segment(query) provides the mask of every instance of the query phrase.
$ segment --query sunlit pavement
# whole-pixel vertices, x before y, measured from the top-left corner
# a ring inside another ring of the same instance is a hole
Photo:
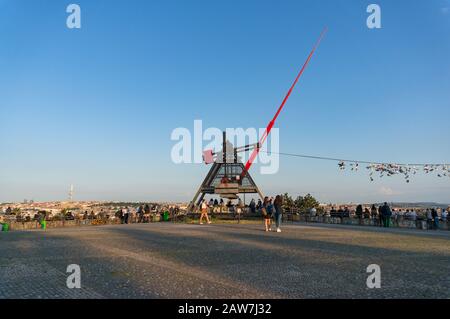
[[[450,298],[450,232],[438,232],[335,225],[295,224],[284,225],[281,233],[264,233],[262,224],[193,225],[165,223],[143,224],[55,229],[40,231],[0,233],[0,298]],[[68,264],[78,264],[81,268],[81,289],[69,289],[66,284]],[[369,274],[365,271],[370,263],[381,266],[381,289],[368,289],[366,283]]]

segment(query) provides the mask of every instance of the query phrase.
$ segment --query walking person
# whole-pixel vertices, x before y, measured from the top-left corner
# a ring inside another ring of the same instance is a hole
[[[262,205],[261,212],[264,220],[265,230],[267,232],[271,230],[271,215],[269,214],[269,210],[270,208],[273,212],[273,207],[274,206],[270,205],[270,201],[268,197],[266,196]]]
[[[283,211],[282,204],[283,204],[282,197],[281,195],[277,195],[274,202],[275,214],[276,230],[277,232],[281,232],[281,228],[282,215]]]
[[[203,199],[201,203],[201,211],[200,222],[199,220],[200,225],[203,225],[202,219],[205,217],[208,224],[211,224],[211,221],[209,220],[208,213],[208,204],[207,204],[205,199]]]

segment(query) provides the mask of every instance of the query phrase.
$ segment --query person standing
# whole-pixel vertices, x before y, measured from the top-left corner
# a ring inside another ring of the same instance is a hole
[[[438,230],[439,228],[439,217],[436,209],[434,207],[431,211],[432,217],[434,223],[433,224],[433,228],[434,230]]]
[[[223,199],[221,198],[219,203],[220,209],[220,213],[223,213],[225,210],[225,204]]]
[[[356,211],[355,213],[358,219],[360,225],[362,224],[363,210],[363,208],[361,204],[360,204],[356,207]]]
[[[271,224],[272,226],[272,220],[274,216],[274,211],[273,198],[270,198],[267,205],[266,209],[268,217],[268,231],[272,231]]]
[[[254,199],[252,199],[249,205],[250,211],[253,214],[257,213],[256,212],[256,204]]]
[[[271,217],[268,210],[270,209],[269,204],[270,202],[268,197],[266,196],[264,199],[262,206],[261,211],[264,221],[265,231],[267,232],[270,230],[271,226]],[[272,208],[273,210],[273,207]]]
[[[384,227],[387,227],[387,229],[390,225],[391,218],[392,214],[392,212],[390,208],[387,203],[386,201],[383,206],[382,213],[383,213]]]
[[[256,206],[256,210],[259,211],[262,209],[263,205],[261,199],[258,199],[258,202]]]
[[[204,217],[205,217],[208,224],[211,224],[211,221],[209,220],[208,213],[208,204],[207,204],[205,199],[203,199],[201,203],[201,212],[200,221],[200,225],[204,224],[203,223],[202,221]]]
[[[123,224],[124,222],[123,208],[119,208],[115,215],[116,217],[116,218],[120,219],[120,223]]]
[[[411,210],[409,215],[411,220],[416,221],[417,219],[417,214],[415,210],[413,209]]]
[[[128,224],[129,222],[129,217],[130,213],[128,207],[125,207],[123,211],[124,221],[125,224]]]
[[[141,204],[138,208],[137,212],[138,218],[138,223],[143,223],[144,217],[144,209],[142,205]]]
[[[384,211],[384,207],[385,206],[381,205],[378,208],[378,214],[379,222],[379,226],[382,227],[384,226],[384,214],[383,209]]]
[[[444,208],[443,210],[442,208],[441,219],[445,224],[447,222],[447,218],[448,214],[447,210]]]
[[[150,211],[150,207],[148,203],[144,206],[144,213],[146,222],[150,222],[151,220]]]
[[[371,208],[371,210],[370,214],[374,225],[376,225],[377,221],[377,209],[374,203]]]
[[[277,195],[274,202],[275,214],[276,230],[277,232],[281,232],[281,225],[283,209],[282,206],[283,202],[282,200],[282,196],[278,195]]]
[[[432,226],[433,222],[433,218],[431,210],[428,208],[426,209],[427,223],[427,229],[432,229],[433,225]]]
[[[370,212],[368,208],[366,207],[365,206],[364,211],[363,218],[366,219],[370,219]]]

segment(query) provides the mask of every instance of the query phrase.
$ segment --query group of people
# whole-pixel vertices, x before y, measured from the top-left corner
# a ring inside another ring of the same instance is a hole
[[[386,202],[377,208],[374,203],[370,210],[367,207],[363,209],[362,205],[357,205],[355,213],[356,217],[361,218],[371,218],[378,221],[378,225],[381,227],[390,227],[392,222],[397,222],[400,217],[411,220],[415,221],[419,218],[417,212],[413,209],[407,209],[403,212],[401,209],[397,210],[392,210]],[[440,220],[447,223],[448,211],[445,209],[441,209],[440,215],[437,208],[426,208],[424,216],[427,221],[428,229],[438,229]]]
[[[208,209],[210,213],[222,213],[226,212],[231,213],[241,213],[244,206],[241,199],[239,198],[238,197],[237,203],[233,203],[233,200],[228,200],[225,204],[225,201],[221,198],[220,200],[211,198],[207,203]],[[203,201],[199,204],[203,203]]]
[[[274,200],[271,196],[270,198],[266,196],[263,201],[260,210],[264,219],[265,231],[267,232],[272,231],[272,220],[275,219],[276,232],[281,232],[281,225],[283,209],[282,207],[283,201],[281,195],[277,195]],[[254,200],[252,205],[254,205]]]
[[[251,213],[253,214],[260,212],[263,218],[265,227],[265,231],[272,231],[272,220],[275,220],[276,232],[281,232],[281,225],[283,209],[282,210],[283,200],[281,195],[277,195],[275,198],[265,196],[264,201],[258,200],[257,205],[253,198],[248,206]],[[209,224],[211,224],[211,221],[208,215],[208,212],[215,207],[223,205],[223,200],[221,199],[219,204],[217,199],[210,199],[209,203],[203,198],[200,204],[200,217],[199,224],[202,225],[204,220]],[[240,198],[238,198],[237,204],[232,204],[231,200],[227,205],[230,209],[230,206],[234,212],[239,214],[245,206]]]
[[[437,211],[437,209],[433,208],[431,209],[427,208],[426,213],[426,214],[428,229],[432,229],[436,230],[439,229],[439,215]],[[445,223],[447,221],[447,217],[448,213],[445,209],[443,211],[442,209],[441,216],[442,219]]]
[[[150,222],[150,218],[151,208],[149,204],[144,204],[146,205],[141,205],[134,211],[136,212],[132,212],[128,206],[119,209],[116,213],[116,217],[119,218],[122,224],[137,223],[141,223]],[[170,211],[172,212],[173,208],[171,206]]]

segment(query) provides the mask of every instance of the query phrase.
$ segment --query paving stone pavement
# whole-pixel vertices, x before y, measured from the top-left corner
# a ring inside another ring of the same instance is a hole
[[[434,232],[339,225],[301,224],[284,225],[282,233],[265,233],[259,224],[190,225],[186,224],[156,223],[58,229],[0,233],[0,298],[450,298],[450,232]],[[369,289],[366,285],[367,274],[366,269],[369,264],[378,264],[381,268],[381,289]],[[66,284],[68,264],[78,264],[81,268],[81,289],[69,289]]]

